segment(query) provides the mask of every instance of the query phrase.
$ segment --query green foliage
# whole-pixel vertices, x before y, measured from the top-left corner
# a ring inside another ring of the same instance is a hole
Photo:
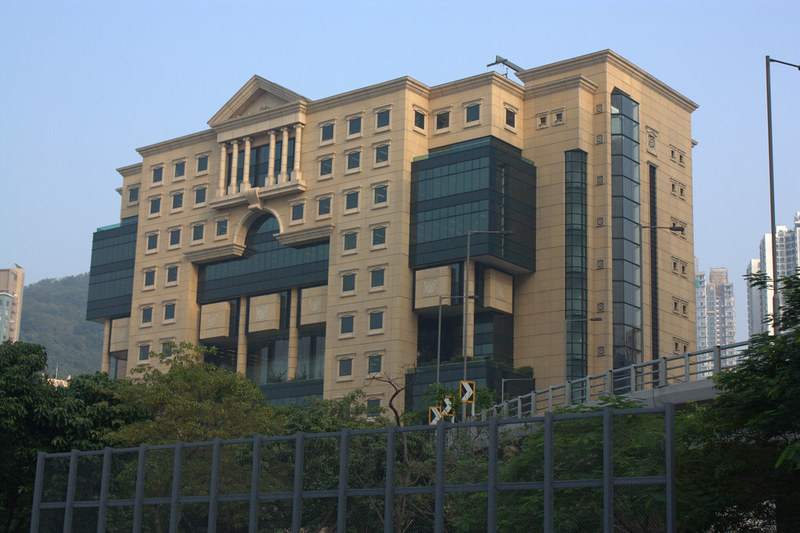
[[[88,294],[89,275],[87,273],[58,279],[46,279],[26,286],[24,291],[20,330],[20,340],[45,346],[48,352],[48,373],[53,377],[58,367],[58,377],[63,379],[70,375],[74,376],[83,373],[92,373],[99,369],[103,335],[103,325],[85,320]]]
[[[131,446],[144,443],[149,445],[212,440],[216,438],[240,438],[259,433],[269,435],[279,432],[282,424],[274,409],[266,404],[263,394],[255,384],[241,375],[203,361],[204,348],[185,343],[173,347],[171,355],[156,354],[166,371],[155,365],[141,365],[133,370],[136,379],[123,381],[116,393],[117,400],[145,414],[144,419],[113,429],[107,436],[108,441],[116,445]]]

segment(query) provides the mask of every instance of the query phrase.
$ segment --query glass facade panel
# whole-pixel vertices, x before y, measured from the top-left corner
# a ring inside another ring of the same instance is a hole
[[[641,310],[641,240],[639,182],[639,139],[638,104],[626,94],[615,88],[611,94],[612,126],[611,148],[612,162],[612,240],[613,270],[612,277],[614,301],[613,305],[614,341],[614,369],[642,361],[641,333],[642,329]]]
[[[565,151],[565,333],[566,359],[565,366],[567,379],[571,380],[585,377],[588,371],[587,352],[587,288],[588,284],[587,249],[587,153],[580,150]]]
[[[235,297],[246,294],[263,294],[290,287],[307,286],[327,282],[328,258],[328,242],[321,243],[295,248],[284,246],[277,241],[274,236],[280,229],[277,220],[269,214],[255,220],[249,230],[245,242],[249,250],[254,250],[253,254],[245,258],[239,258],[199,266],[198,299],[200,303]]]
[[[298,363],[296,379],[316,379],[323,378],[324,370],[325,336],[325,324],[309,326],[299,328],[298,357]]]
[[[512,235],[476,234],[469,240],[473,256],[490,255],[533,271],[535,266],[535,168],[532,163],[522,158],[519,150],[495,138],[485,137],[436,150],[412,163],[411,222],[411,267],[424,266],[464,260],[468,231],[511,231]]]

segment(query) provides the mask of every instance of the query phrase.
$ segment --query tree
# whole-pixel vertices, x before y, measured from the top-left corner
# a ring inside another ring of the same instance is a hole
[[[730,530],[747,531],[765,517],[774,521],[779,531],[800,531],[800,273],[780,279],[784,301],[776,334],[762,334],[752,337],[749,347],[736,367],[714,377],[719,394],[709,406],[700,409],[686,421],[695,429],[685,434],[686,462],[692,465],[698,482],[702,480],[702,487],[685,487],[685,493],[708,499],[709,506],[697,506],[696,502],[687,502],[686,507],[694,509],[693,524],[707,523]],[[768,281],[762,276],[755,276],[750,282],[763,287]]]

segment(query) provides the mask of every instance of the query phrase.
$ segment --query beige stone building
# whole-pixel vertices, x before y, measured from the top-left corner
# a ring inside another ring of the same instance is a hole
[[[609,50],[515,73],[519,83],[493,71],[433,87],[406,77],[314,101],[254,75],[209,121],[210,129],[138,149],[142,161],[122,168],[120,223],[95,232],[87,318],[106,324],[102,370],[122,377],[168,342],[184,340],[217,348],[210,360],[249,376],[272,402],[281,403],[316,395],[334,399],[356,388],[364,390],[370,407],[386,407],[394,384],[410,386],[394,405],[419,407],[422,390],[437,380],[456,387],[468,356],[467,378],[494,389],[517,368],[532,367],[537,388],[636,362],[693,349],[695,336],[690,115],[696,104],[615,53]]]
[[[16,267],[7,269],[0,269],[0,342],[7,340],[14,342],[19,341],[19,334],[21,323],[21,315],[24,284],[24,269],[18,265],[14,265]]]

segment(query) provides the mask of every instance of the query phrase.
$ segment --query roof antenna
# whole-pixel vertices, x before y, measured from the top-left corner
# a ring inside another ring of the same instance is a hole
[[[508,77],[508,68],[514,69],[515,73],[525,70],[523,68],[500,56],[496,55],[494,62],[487,65],[487,68],[498,64],[502,64],[507,67],[505,77]]]

